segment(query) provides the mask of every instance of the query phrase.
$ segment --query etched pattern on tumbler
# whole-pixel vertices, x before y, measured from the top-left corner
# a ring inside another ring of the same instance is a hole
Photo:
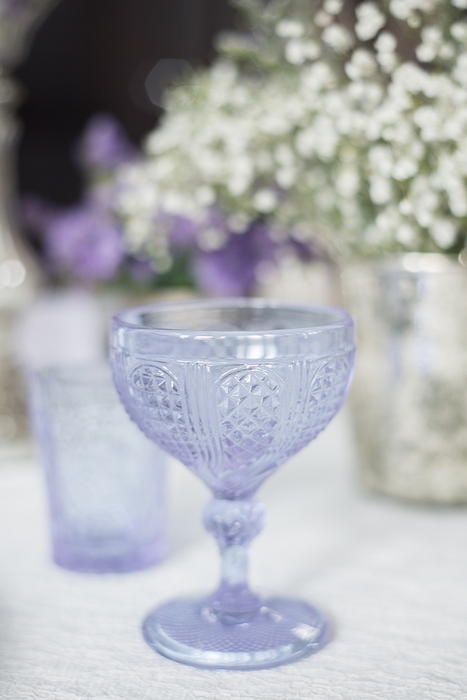
[[[143,568],[157,562],[164,556],[166,547],[165,474],[166,455],[140,432],[124,412],[111,381],[109,369],[103,365],[46,369],[31,378],[31,411],[41,459],[45,469],[50,509],[54,561],[63,567],[76,570],[100,572],[111,571],[119,572]]]

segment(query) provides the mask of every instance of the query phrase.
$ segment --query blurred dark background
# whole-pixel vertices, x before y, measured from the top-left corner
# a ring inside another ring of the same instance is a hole
[[[82,187],[79,173],[73,161],[72,148],[90,117],[99,112],[111,113],[122,123],[131,139],[136,143],[157,123],[162,110],[151,102],[145,88],[145,79],[160,59],[185,59],[195,66],[209,63],[213,56],[212,40],[219,31],[236,26],[236,15],[227,0],[61,0],[35,32],[26,60],[14,72],[25,92],[18,113],[22,126],[18,157],[18,186],[21,193],[33,193],[59,204],[70,204],[78,198]]]

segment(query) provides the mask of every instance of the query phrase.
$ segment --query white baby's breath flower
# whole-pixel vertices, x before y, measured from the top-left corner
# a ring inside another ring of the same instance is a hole
[[[452,37],[457,41],[463,43],[467,43],[467,24],[463,22],[457,22],[451,26],[450,31]]]
[[[160,273],[164,273],[170,270],[172,266],[173,262],[172,257],[168,250],[157,249],[153,251],[153,255],[155,263],[156,270]]]
[[[332,22],[333,21],[333,17],[325,11],[322,10],[316,13],[314,20],[315,24],[319,27],[325,27],[329,26]]]
[[[410,15],[407,19],[407,25],[413,29],[417,29],[421,26],[422,22],[420,15],[412,14],[414,15]]]
[[[467,197],[465,192],[460,191],[454,195],[449,197],[449,207],[454,217],[459,218],[463,218],[467,216]]]
[[[412,10],[411,3],[407,0],[391,0],[389,8],[392,15],[396,18],[402,20],[406,20],[411,16]]]
[[[305,61],[305,57],[303,51],[303,45],[301,41],[297,40],[291,40],[286,43],[285,49],[285,56],[287,61],[293,65],[302,65]]]
[[[348,116],[347,102],[344,95],[339,92],[333,91],[323,96],[323,110],[326,114],[331,116],[338,117],[344,113]]]
[[[362,41],[367,41],[373,38],[386,23],[386,18],[384,15],[373,2],[362,2],[356,9],[357,22],[355,25],[355,32],[358,38]]]
[[[182,216],[187,215],[189,216],[193,211],[195,207],[194,202],[183,193],[177,190],[169,190],[163,194],[162,207],[167,213]]]
[[[378,175],[370,176],[370,188],[369,192],[371,200],[373,203],[378,205],[385,204],[391,201],[392,197],[392,191],[391,182],[387,179]]]
[[[335,183],[336,190],[338,194],[345,198],[353,198],[358,192],[360,181],[358,170],[354,167],[344,167],[338,174]]]
[[[404,245],[409,246],[415,242],[417,237],[417,230],[411,225],[407,223],[401,223],[396,232],[396,240]]]
[[[338,53],[345,53],[352,48],[354,41],[350,32],[341,25],[331,24],[323,31],[322,36],[323,42]]]
[[[275,193],[270,189],[260,189],[254,194],[253,199],[253,205],[256,210],[260,213],[264,214],[272,212],[275,208],[277,203],[277,197]]]
[[[463,87],[467,87],[467,54],[463,54],[459,56],[452,72],[453,78],[460,83]]]
[[[208,252],[217,250],[223,247],[227,240],[227,234],[225,230],[217,227],[209,227],[205,228],[201,228],[197,235],[197,240],[201,249]]]
[[[277,184],[282,188],[287,190],[291,188],[295,184],[297,180],[297,172],[296,167],[290,166],[279,168],[276,172],[275,179]]]
[[[274,156],[277,163],[283,166],[289,166],[295,163],[296,158],[292,149],[290,145],[283,143],[277,146],[274,152]]]
[[[207,185],[203,185],[196,190],[195,195],[195,199],[198,204],[202,207],[207,207],[212,206],[215,202],[215,193],[213,188]]]
[[[126,221],[125,228],[125,239],[126,247],[130,253],[143,249],[147,242],[152,236],[153,230],[153,226],[151,222],[144,218],[131,217]]]
[[[378,52],[376,59],[381,68],[383,72],[389,74],[393,73],[395,69],[399,63],[399,60],[396,54],[392,52]]]
[[[327,117],[321,114],[315,119],[314,127],[316,135],[315,150],[318,155],[322,160],[327,161],[331,160],[335,154],[336,147],[338,143],[338,135],[333,127],[332,121]]]
[[[321,60],[316,62],[310,66],[304,67],[300,78],[307,93],[320,93],[329,89],[336,84],[336,77],[330,66]],[[316,99],[314,94],[313,94],[312,105],[316,105]]]
[[[254,158],[255,166],[259,173],[266,173],[274,168],[274,161],[270,151],[261,149],[255,153]]]
[[[428,151],[425,143],[417,138],[414,138],[409,145],[405,152],[407,156],[417,161],[420,161],[427,156]]]
[[[235,172],[230,175],[225,183],[227,191],[234,197],[240,197],[244,195],[248,192],[251,183],[249,177],[245,174],[240,171],[239,172]]]
[[[291,19],[284,19],[279,21],[275,29],[277,36],[284,38],[298,38],[303,36],[305,30],[304,26],[300,21]]]
[[[363,102],[367,94],[367,86],[365,82],[360,80],[358,81],[351,81],[347,87],[346,91],[346,95],[350,100],[351,103],[358,103]]]
[[[391,142],[398,147],[409,147],[411,142],[416,137],[410,124],[401,119],[395,123],[387,126],[382,129],[382,136],[387,142]]]
[[[290,132],[292,128],[292,125],[287,117],[287,115],[278,111],[269,111],[261,115],[261,119],[258,122],[258,126],[264,133],[276,136],[282,136]]]
[[[418,165],[416,161],[408,157],[402,157],[395,163],[392,169],[392,175],[395,180],[399,181],[403,181],[408,179],[416,173],[418,169]]]
[[[437,219],[430,225],[430,235],[437,245],[444,249],[450,248],[454,243],[457,237],[457,231],[453,222],[449,219]]]
[[[237,85],[231,92],[230,96],[231,104],[241,108],[248,104],[251,98],[250,91],[243,85]]]
[[[438,52],[438,56],[442,59],[447,61],[453,58],[456,52],[454,44],[451,42],[445,42],[440,45]]]
[[[399,210],[402,215],[407,216],[411,214],[412,214],[413,210],[412,203],[407,199],[403,199],[399,204]]]
[[[387,245],[389,241],[393,240],[394,234],[397,229],[398,224],[400,224],[399,220],[393,221],[393,217],[391,217],[391,211],[386,207],[376,217],[373,224],[368,225],[364,230],[364,240],[378,249]]]
[[[422,41],[427,44],[435,46],[439,46],[443,39],[443,34],[441,30],[438,26],[426,26],[421,32]]]
[[[377,51],[385,53],[394,52],[397,48],[397,41],[396,37],[392,33],[388,31],[384,31],[379,34],[375,41],[374,45]]]
[[[437,49],[434,45],[420,44],[416,49],[416,55],[419,61],[427,63],[432,61],[436,58],[437,54]]]
[[[413,122],[420,128],[423,141],[427,142],[435,140],[438,138],[441,125],[441,116],[438,110],[433,106],[426,105],[417,109],[413,113]]]
[[[421,176],[418,183],[417,178],[413,183],[412,187],[414,198],[414,210],[417,208],[433,213],[439,208],[440,202],[440,197],[438,193],[431,190],[427,187],[426,178]]]
[[[341,24],[338,16],[345,6],[342,0],[324,0],[319,11],[286,16],[273,27],[278,40],[264,34],[262,40],[272,42],[263,73],[243,71],[243,63],[223,58],[197,76],[194,85],[170,93],[171,109],[146,142],[144,161],[120,177],[119,212],[128,224],[134,249],[152,250],[159,261],[170,255],[167,233],[157,221],[157,211],[187,215],[200,222],[212,220],[212,206],[225,214],[225,226],[200,225],[199,247],[212,251],[225,244],[225,235],[242,234],[258,215],[266,218],[282,246],[289,231],[303,230],[307,241],[314,221],[327,231],[337,250],[372,255],[408,250],[448,250],[459,243],[459,232],[467,228],[467,25],[460,19],[459,0],[384,0],[364,0],[356,5],[356,19]],[[402,52],[404,24],[416,28],[418,62],[405,58]],[[398,37],[388,28],[394,26],[398,25]],[[255,51],[254,42],[244,50]]]
[[[334,207],[336,202],[336,198],[334,188],[328,187],[322,187],[317,190],[315,196],[315,201],[318,207],[325,212],[332,211]]]
[[[444,187],[444,183],[443,174],[440,168],[436,168],[429,176],[429,183],[433,190],[439,191],[443,191]]]
[[[355,167],[357,166],[359,153],[357,148],[355,144],[343,143],[340,149],[340,156],[341,164],[353,165]]]
[[[431,62],[442,52],[446,50],[447,45],[443,43],[443,35],[439,27],[429,26],[422,29],[421,34],[422,42],[416,49],[417,58],[422,62]]]
[[[310,60],[314,60],[318,58],[321,54],[321,47],[316,41],[308,40],[303,42],[302,49],[304,55],[306,59]]]
[[[356,81],[365,78],[371,77],[376,72],[376,62],[372,54],[367,49],[359,48],[354,51],[349,62],[345,66],[345,71],[350,79]]]
[[[233,62],[224,60],[217,62],[213,65],[210,76],[210,87],[221,88],[224,86],[230,86],[235,83],[238,76],[238,68]]]
[[[421,228],[427,228],[431,225],[435,217],[435,213],[439,201],[436,194],[428,189],[429,183],[425,176],[419,176],[413,180],[410,194],[412,206],[412,215]]]
[[[451,101],[453,90],[453,84],[451,78],[446,75],[440,74],[436,72],[427,73],[422,83],[421,81],[419,92],[430,101],[433,100],[437,103],[439,107],[442,107],[444,98],[446,98]]]
[[[439,7],[445,4],[445,0],[412,0],[414,7],[418,9],[422,12],[426,14],[432,14],[436,13]]]
[[[460,145],[467,135],[467,106],[465,107],[460,107],[448,116],[443,119],[439,136],[442,139],[446,141],[458,142]],[[458,153],[462,152],[460,147]],[[454,157],[455,161],[457,162],[457,157]]]
[[[236,212],[227,218],[227,224],[230,232],[242,234],[244,232],[250,222],[249,216],[245,213],[240,212]]]
[[[285,50],[285,54],[287,61],[293,65],[302,65],[307,60],[312,60],[318,58],[320,54],[320,49],[318,43],[311,41],[305,41],[298,39],[291,39],[286,43]]]
[[[323,8],[325,12],[331,15],[336,15],[340,13],[343,8],[344,4],[344,0],[326,0],[323,4]]]
[[[393,78],[393,85],[404,89],[412,93],[422,92],[427,89],[430,78],[426,72],[421,68],[413,63],[403,63],[395,70]]]
[[[311,128],[304,129],[297,134],[295,141],[295,147],[299,155],[305,158],[311,157],[315,150],[316,145],[317,141],[317,136],[314,129],[310,127]]]
[[[370,148],[368,152],[368,156],[369,164],[373,171],[379,173],[386,178],[390,177],[393,165],[393,158],[391,150],[388,146],[381,145],[377,145]]]

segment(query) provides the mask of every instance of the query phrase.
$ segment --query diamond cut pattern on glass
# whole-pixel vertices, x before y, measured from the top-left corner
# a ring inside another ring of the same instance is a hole
[[[221,443],[227,459],[240,465],[257,459],[269,449],[274,439],[274,430],[279,421],[280,405],[280,387],[279,382],[272,373],[256,369],[248,369],[235,372],[224,378],[218,386],[217,395],[217,402],[220,415],[221,437]]]
[[[196,453],[186,421],[184,407],[184,403],[178,383],[172,375],[159,365],[139,365],[132,373],[131,378],[132,392],[139,402],[145,406],[146,410],[141,412],[141,420],[145,421],[145,426],[150,435],[157,439],[162,447],[182,460],[192,460]]]
[[[317,373],[312,383],[305,412],[306,420],[304,424],[304,433],[308,442],[310,434],[314,436],[323,430],[333,417],[342,403],[349,379],[351,354],[335,356],[325,363]]]

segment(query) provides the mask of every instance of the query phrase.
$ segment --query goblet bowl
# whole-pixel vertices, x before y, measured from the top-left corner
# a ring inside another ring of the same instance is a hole
[[[214,497],[204,511],[204,525],[217,538],[222,560],[221,582],[215,593],[203,599],[179,600],[162,605],[149,615],[144,624],[144,636],[154,649],[175,660],[201,667],[250,669],[268,667],[289,661],[321,648],[327,637],[327,625],[320,613],[306,603],[287,598],[261,599],[248,588],[246,577],[248,544],[262,527],[263,507],[253,496],[265,478],[318,435],[335,415],[343,401],[352,376],[354,355],[353,322],[344,310],[328,307],[294,305],[257,299],[229,299],[153,305],[123,311],[113,319],[111,337],[111,359],[116,386],[129,415],[150,438],[196,473],[212,491]]]

